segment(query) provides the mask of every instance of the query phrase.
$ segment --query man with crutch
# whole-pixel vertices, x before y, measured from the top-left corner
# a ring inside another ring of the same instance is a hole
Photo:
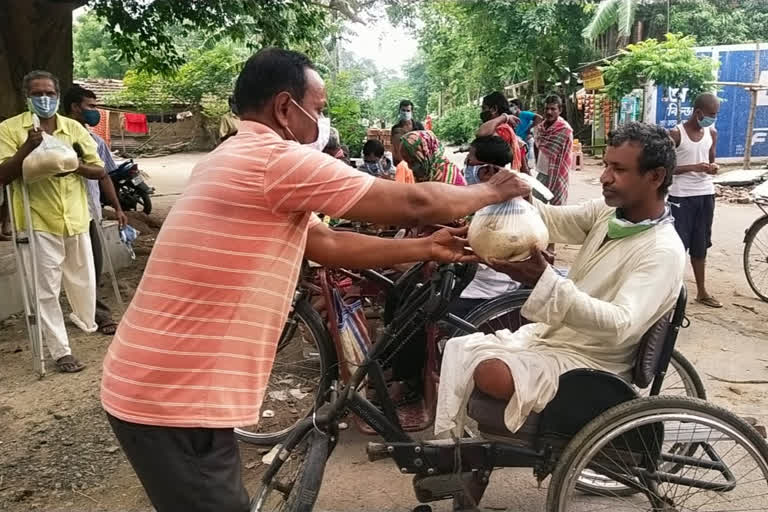
[[[59,299],[62,284],[72,308],[70,320],[84,332],[94,332],[97,328],[95,321],[95,273],[88,230],[90,218],[84,181],[80,178],[100,179],[105,173],[94,142],[87,130],[77,122],[57,114],[60,93],[58,79],[46,71],[32,71],[23,78],[23,89],[29,111],[0,123],[0,182],[11,185],[11,206],[16,232],[26,232],[30,243],[19,246],[26,269],[36,269],[35,275],[26,275],[36,286],[34,291],[36,322],[40,322],[44,339],[59,371],[69,373],[81,371],[85,366],[72,355]],[[82,155],[78,166],[73,172],[55,175],[27,184],[22,179],[23,161],[43,142],[43,132],[70,146],[80,145]],[[34,259],[34,264],[26,264]]]

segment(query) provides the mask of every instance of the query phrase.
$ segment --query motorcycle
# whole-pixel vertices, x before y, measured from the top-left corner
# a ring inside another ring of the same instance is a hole
[[[147,184],[137,164],[131,159],[122,163],[115,169],[109,173],[118,197],[121,206],[124,211],[142,211],[146,214],[150,214],[152,209],[151,196],[155,190]],[[102,204],[105,204],[105,198],[102,194]]]

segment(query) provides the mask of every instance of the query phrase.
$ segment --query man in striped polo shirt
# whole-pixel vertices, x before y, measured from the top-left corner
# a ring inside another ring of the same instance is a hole
[[[303,256],[326,266],[369,268],[422,260],[457,261],[467,259],[460,230],[443,230],[423,239],[396,240],[330,231],[312,212],[382,224],[412,225],[445,222],[464,216],[484,206],[529,193],[529,188],[511,173],[499,173],[489,182],[464,188],[436,183],[407,185],[371,177],[322,152],[329,134],[324,82],[303,54],[273,48],[260,51],[248,60],[236,83],[235,100],[242,119],[238,134],[228,139],[195,166],[185,191],[171,211],[158,236],[139,287],[118,328],[104,362],[101,399],[113,429],[157,511],[247,512],[249,501],[241,480],[239,456],[232,427],[256,424],[279,338],[288,314]]]

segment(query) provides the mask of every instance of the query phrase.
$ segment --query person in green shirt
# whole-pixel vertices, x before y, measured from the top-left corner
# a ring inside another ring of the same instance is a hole
[[[105,172],[94,141],[86,129],[76,121],[57,114],[60,92],[58,78],[45,71],[32,71],[23,78],[23,89],[29,110],[0,123],[0,184],[11,184],[11,204],[17,232],[26,231],[29,222],[36,240],[36,253],[32,256],[27,245],[21,246],[22,256],[26,261],[26,268],[31,269],[30,258],[34,255],[37,265],[37,290],[39,305],[39,319],[43,328],[43,336],[59,371],[70,373],[82,370],[85,366],[72,356],[59,299],[62,284],[72,309],[69,319],[85,332],[94,332],[97,328],[95,321],[95,272],[88,229],[90,218],[87,202],[85,179],[101,179]],[[22,162],[43,142],[43,132],[78,150],[80,159],[78,168],[73,172],[56,175],[27,184],[31,219],[26,219],[22,199]],[[39,128],[36,127],[35,116],[39,119]]]

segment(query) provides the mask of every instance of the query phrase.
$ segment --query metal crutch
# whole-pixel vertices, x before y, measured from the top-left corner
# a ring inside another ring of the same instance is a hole
[[[93,220],[96,227],[97,235],[101,243],[102,254],[107,267],[107,270],[110,274],[117,305],[122,309],[124,305],[121,296],[110,254],[107,247],[107,241],[100,221],[94,218]],[[86,185],[86,195],[92,212],[96,212],[96,205],[93,204],[93,199],[87,189],[87,184],[83,183]]]
[[[26,231],[25,237],[20,237],[16,229],[16,220],[13,205],[13,192],[11,184],[6,187],[8,193],[10,222],[11,226],[13,247],[17,265],[17,269],[21,280],[21,287],[24,306],[24,316],[30,344],[30,348],[33,355],[33,367],[40,377],[44,377],[46,372],[43,348],[43,339],[41,319],[39,313],[37,253],[36,235],[32,226],[32,219],[27,186],[22,177],[18,179],[21,190]],[[23,256],[20,245],[28,244],[28,262]],[[28,263],[31,268],[26,268]]]

